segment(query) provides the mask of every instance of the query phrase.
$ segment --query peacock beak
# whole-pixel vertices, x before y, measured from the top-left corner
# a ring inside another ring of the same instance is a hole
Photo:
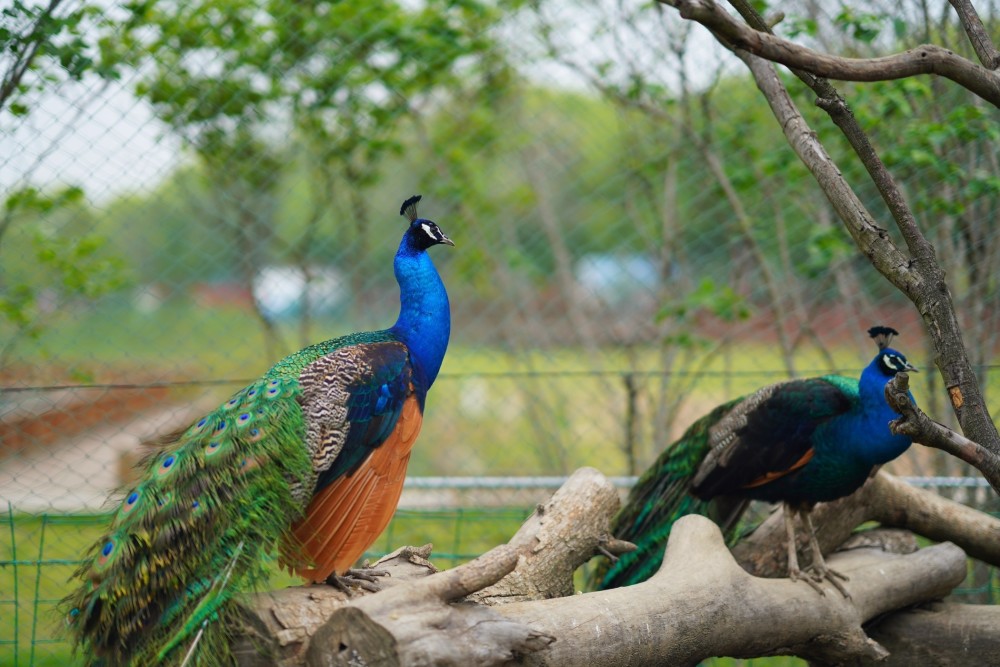
[[[919,369],[908,362],[906,362],[904,370],[910,372],[919,372]]]
[[[439,243],[447,245],[454,247],[455,243],[448,237],[442,233],[441,236],[442,237],[439,242]]]

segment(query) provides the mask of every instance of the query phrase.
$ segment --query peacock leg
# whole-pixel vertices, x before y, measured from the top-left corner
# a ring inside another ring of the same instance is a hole
[[[816,581],[828,581],[841,592],[844,597],[850,599],[850,595],[838,579],[848,581],[849,577],[827,566],[816,537],[814,526],[811,520],[811,510],[803,508],[799,510],[809,537],[809,545],[812,555],[812,562],[810,569],[814,572]]]
[[[786,532],[788,555],[788,576],[793,581],[803,581],[813,588],[813,589],[822,596],[826,593],[813,578],[804,573],[799,567],[796,548],[797,544],[794,523],[794,518],[796,510],[790,503],[782,503],[782,509]]]
[[[327,578],[326,583],[342,591],[351,597],[353,588],[360,588],[372,592],[378,592],[382,589],[378,582],[377,578],[391,576],[388,571],[367,567],[367,560],[364,568],[350,568],[341,575],[334,573]]]

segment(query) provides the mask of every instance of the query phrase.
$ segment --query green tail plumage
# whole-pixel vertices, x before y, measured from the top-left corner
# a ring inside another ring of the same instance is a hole
[[[66,621],[89,665],[182,664],[197,636],[199,645],[188,665],[232,663],[226,629],[234,613],[231,598],[265,583],[272,557],[289,525],[300,515],[314,479],[307,450],[302,444],[306,427],[297,398],[301,391],[296,378],[269,376],[243,390],[141,463],[143,475],[139,485],[127,493],[105,537],[95,544],[75,575],[85,583],[65,600],[70,610]]]
[[[690,514],[709,516],[724,525],[727,541],[731,540],[737,531],[736,525],[740,508],[725,506],[716,501],[703,501],[689,494],[691,481],[709,450],[708,431],[741,398],[719,406],[690,426],[680,438],[665,449],[654,463],[644,473],[630,493],[626,503],[613,520],[611,530],[614,537],[635,543],[637,550],[622,555],[616,563],[602,562],[591,577],[590,589],[607,589],[637,584],[651,577],[660,567],[666,542],[674,523],[681,517]]]

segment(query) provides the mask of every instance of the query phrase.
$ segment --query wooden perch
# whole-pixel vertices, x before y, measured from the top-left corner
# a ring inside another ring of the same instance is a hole
[[[758,31],[738,21],[712,0],[659,0],[678,9],[682,17],[702,24],[727,44],[774,62],[811,73],[816,76],[847,81],[879,81],[900,79],[922,74],[935,74],[952,80],[1000,109],[1000,75],[939,46],[927,44],[890,56],[862,59],[839,57],[821,53],[768,33]]]
[[[972,557],[1000,567],[1000,520],[926,490],[911,486],[891,475],[880,471],[854,494],[836,501],[817,505],[812,513],[817,539],[824,554],[833,551],[847,539],[858,525],[875,520],[885,526],[904,528],[933,540],[954,542]],[[781,512],[776,512],[750,535],[735,546],[733,552],[737,561],[750,572],[759,576],[783,576],[787,569],[787,556],[785,546],[785,531]],[[805,535],[800,535],[800,551],[805,545]]]
[[[944,596],[965,577],[965,554],[954,545],[942,544],[907,555],[889,555],[872,548],[832,555],[828,564],[851,577],[845,585],[852,597],[848,600],[831,588],[821,597],[808,586],[783,579],[762,579],[746,574],[725,548],[719,528],[707,519],[694,515],[681,518],[673,527],[662,566],[654,577],[636,586],[552,600],[511,604],[496,608],[504,616],[557,639],[545,650],[525,657],[525,664],[615,666],[689,665],[711,656],[755,657],[779,654],[792,654],[829,663],[846,663],[863,657],[877,660],[886,651],[865,636],[860,624],[889,611]]]
[[[236,649],[243,665],[498,665],[512,663],[556,665],[636,665],[691,664],[713,655],[748,657],[788,653],[828,663],[882,658],[886,651],[866,636],[861,625],[876,616],[946,595],[965,575],[965,554],[951,543],[902,555],[888,554],[877,548],[858,548],[831,556],[830,565],[848,575],[849,600],[833,590],[821,597],[808,586],[783,579],[760,579],[743,571],[724,546],[718,527],[700,516],[685,517],[675,525],[661,569],[651,580],[630,588],[551,598],[569,591],[566,574],[590,557],[596,546],[608,545],[607,525],[617,506],[617,495],[599,472],[584,468],[529,519],[511,541],[454,570],[439,572],[427,561],[431,547],[402,548],[375,564],[392,572],[380,593],[351,596],[319,584],[260,595],[247,613],[250,635]],[[891,481],[871,484],[866,503],[897,503],[908,498],[903,491],[894,494]],[[923,505],[905,505],[907,514],[942,511],[925,499]],[[958,533],[976,522],[961,524],[962,515],[945,515]],[[766,547],[783,552],[778,538]],[[495,606],[472,602],[477,597]]]
[[[869,629],[869,635],[890,651],[887,661],[877,663],[879,667],[912,667],[916,665],[932,665],[936,667],[964,667],[995,662],[1000,653],[1000,606],[933,603],[893,614],[873,624]],[[930,636],[934,641],[927,641]]]
[[[509,542],[523,552],[516,569],[499,582],[473,594],[470,599],[489,604],[545,599],[573,595],[573,573],[601,549],[615,555],[635,549],[633,544],[612,538],[610,531],[610,519],[618,510],[620,501],[617,490],[600,472],[592,468],[581,468],[572,475],[547,503],[541,504]]]
[[[908,373],[899,373],[886,385],[885,394],[888,403],[902,417],[890,423],[891,432],[905,435],[923,445],[940,449],[972,465],[981,472],[996,492],[1000,494],[1000,457],[979,444],[931,419],[914,403],[909,394]]]
[[[547,503],[541,504],[506,546],[498,547],[469,563],[439,574],[429,561],[430,545],[417,549],[407,546],[379,560],[373,567],[389,571],[392,575],[379,581],[385,590],[373,596],[359,592],[354,599],[329,586],[304,586],[258,595],[247,615],[257,645],[269,646],[272,659],[285,665],[341,663],[323,661],[331,646],[353,646],[369,641],[376,629],[356,617],[359,609],[370,619],[388,615],[395,632],[415,640],[421,632],[440,637],[449,632],[462,633],[471,627],[503,629],[505,637],[493,636],[494,644],[478,646],[471,638],[448,642],[464,652],[454,656],[439,651],[430,664],[491,664],[545,645],[550,639],[525,628],[516,628],[484,607],[449,604],[467,595],[486,604],[539,599],[573,594],[572,573],[601,549],[617,554],[635,547],[610,537],[610,519],[620,507],[617,491],[604,475],[591,467],[577,470]],[[397,658],[416,661],[426,647],[403,643]],[[250,641],[241,653],[246,665],[269,664],[252,662],[255,651]]]

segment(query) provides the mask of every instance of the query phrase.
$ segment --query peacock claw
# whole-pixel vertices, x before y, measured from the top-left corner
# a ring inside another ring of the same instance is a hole
[[[849,577],[837,571],[825,566],[824,562],[824,568],[810,567],[812,577],[816,582],[820,583],[824,581],[828,582],[832,585],[842,594],[845,599],[851,599],[851,595],[839,580],[850,581]]]
[[[380,591],[382,587],[378,584],[377,577],[391,576],[389,571],[370,568],[352,568],[345,571],[343,575],[332,574],[327,578],[326,583],[342,591],[349,597],[354,597],[352,589],[359,588],[375,593]]]
[[[821,596],[825,596],[825,590],[819,585],[822,579],[817,579],[812,575],[797,568],[793,569],[789,568],[788,574],[790,581],[801,581],[807,584]]]
[[[619,557],[614,554],[607,548],[608,540],[605,536],[599,539],[599,540],[595,550],[600,554],[608,558],[612,565],[616,564],[619,560]]]

